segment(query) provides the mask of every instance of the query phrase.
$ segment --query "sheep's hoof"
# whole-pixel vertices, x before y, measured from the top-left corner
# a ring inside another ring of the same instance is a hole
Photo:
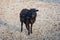
[[[22,32],[22,31],[21,30],[21,32]]]
[[[23,31],[22,29],[21,32]]]
[[[31,33],[32,35],[32,32]]]
[[[28,35],[30,35],[30,32],[28,32]]]

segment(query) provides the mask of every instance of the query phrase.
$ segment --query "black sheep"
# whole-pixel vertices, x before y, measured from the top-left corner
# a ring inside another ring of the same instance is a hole
[[[34,23],[36,19],[37,13],[35,13],[39,10],[34,9],[33,7],[32,9],[28,10],[30,9],[22,9],[21,13],[20,11],[20,16],[21,28],[21,33],[23,29],[23,22],[25,24],[28,31],[28,35],[30,35],[31,32],[32,34],[32,26]],[[30,26],[31,26],[31,27],[30,28]]]

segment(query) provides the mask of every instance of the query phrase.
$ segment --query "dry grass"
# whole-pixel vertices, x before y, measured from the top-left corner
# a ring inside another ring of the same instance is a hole
[[[49,3],[41,2],[32,1],[32,0],[31,1],[25,0],[27,1],[21,0],[0,0],[0,40],[60,40],[60,4]],[[33,26],[33,34],[29,35],[31,36],[27,35],[27,31],[24,24],[24,27],[23,32],[20,32],[20,26],[19,15],[20,11],[24,8],[29,8],[27,9],[34,8],[35,8],[39,10],[39,12],[37,12],[37,18],[35,24]]]

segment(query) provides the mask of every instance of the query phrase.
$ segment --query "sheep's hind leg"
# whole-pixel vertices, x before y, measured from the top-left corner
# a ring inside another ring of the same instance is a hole
[[[23,22],[21,22],[21,33],[23,30]]]
[[[32,32],[32,23],[31,25],[31,34]]]

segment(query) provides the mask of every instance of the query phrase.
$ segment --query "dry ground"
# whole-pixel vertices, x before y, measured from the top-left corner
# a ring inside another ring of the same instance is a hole
[[[26,1],[22,0],[0,0],[0,40],[60,40],[60,4],[51,3],[39,2],[34,1],[30,0],[32,1],[24,0]],[[24,24],[24,28],[22,33],[20,29],[21,28],[19,19],[19,15],[20,11],[24,8],[26,8],[30,9],[31,8],[35,8],[39,10],[37,13],[37,17],[36,21],[33,26],[33,34],[29,35],[31,36],[27,35],[27,31]]]

